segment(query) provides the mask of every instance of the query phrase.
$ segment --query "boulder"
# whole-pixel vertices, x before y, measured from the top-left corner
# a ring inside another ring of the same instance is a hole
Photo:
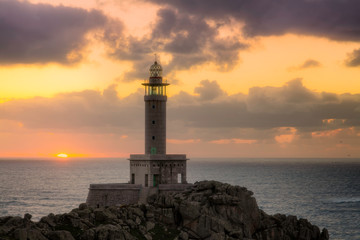
[[[116,239],[123,240],[141,239],[145,240],[160,239],[177,239],[181,240],[198,239],[228,240],[237,239],[248,240],[252,239],[264,240],[288,240],[292,239],[311,240],[326,240],[330,238],[327,229],[320,229],[305,219],[299,219],[295,216],[288,216],[281,214],[269,215],[259,209],[252,192],[243,187],[212,181],[202,181],[194,184],[191,188],[181,192],[169,192],[151,195],[147,204],[137,205],[103,207],[94,209],[83,203],[77,208],[68,213],[55,215],[51,214],[43,218],[38,222],[31,222],[31,214],[25,214],[24,218],[18,217],[0,217],[0,239],[35,240],[70,240],[74,239],[85,240],[95,240]]]
[[[74,238],[69,231],[62,230],[60,231],[53,231],[49,233],[48,233],[47,237],[49,238],[47,239],[56,240],[75,240]]]

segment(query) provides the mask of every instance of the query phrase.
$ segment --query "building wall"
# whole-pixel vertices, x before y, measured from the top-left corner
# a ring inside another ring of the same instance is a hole
[[[174,192],[183,191],[192,186],[192,184],[160,184],[158,187],[144,188],[140,185],[128,184],[122,183],[117,184],[91,184],[89,190],[88,196],[86,202],[89,205],[93,207],[118,206],[123,205],[135,204],[139,203],[141,200],[141,197],[145,204],[146,200],[149,195],[161,193],[166,192]]]
[[[143,161],[137,160],[130,160],[130,183],[132,174],[135,174],[135,180],[134,184],[140,184],[146,187],[145,180],[145,174],[148,174],[148,186],[150,187],[154,186],[154,175],[158,175],[158,184],[172,184],[187,183],[186,174],[186,160],[141,160]]]
[[[150,170],[152,174],[159,174],[160,176],[160,184],[170,184],[187,183],[186,176],[186,160],[169,160],[167,161],[162,160],[158,161],[151,161],[151,163]],[[180,173],[180,178],[182,179],[179,179],[179,175]]]
[[[135,184],[140,184],[144,186],[146,185],[145,182],[145,175],[148,174],[148,180],[150,177],[150,161],[142,160],[144,161],[130,161],[130,183]],[[135,182],[133,183],[131,179],[132,179],[132,174],[135,174]]]
[[[146,96],[145,103],[145,154],[152,154],[151,148],[156,148],[156,154],[166,154],[166,96],[161,96],[162,101],[158,96]]]
[[[114,206],[121,205],[136,204],[138,201],[141,188],[141,185],[125,184],[91,184],[89,190],[86,202],[88,204],[95,207]]]

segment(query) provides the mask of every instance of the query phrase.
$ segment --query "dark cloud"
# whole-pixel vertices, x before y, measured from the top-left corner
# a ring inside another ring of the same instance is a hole
[[[241,40],[244,35],[248,37],[261,36],[280,35],[291,33],[317,36],[342,41],[360,41],[360,18],[357,10],[360,6],[360,2],[353,0],[301,0],[297,1],[279,0],[270,1],[266,0],[251,1],[245,0],[201,0],[197,1],[183,0],[143,0],[155,3],[162,7],[158,12],[156,22],[151,25],[151,34],[142,38],[131,37],[124,39],[117,38],[117,44],[113,44],[111,55],[117,59],[132,61],[135,69],[124,75],[124,79],[132,81],[144,75],[136,72],[139,68],[145,65],[150,57],[141,58],[145,56],[151,56],[155,52],[172,56],[166,66],[167,73],[172,73],[177,70],[190,69],[210,62],[221,71],[229,71],[239,63],[239,53],[249,46]],[[232,20],[243,25],[242,33],[233,31],[229,36],[223,37],[220,33],[223,26],[233,27]],[[316,67],[320,67],[321,63],[313,59],[309,59],[299,66],[292,68],[298,70]]]
[[[170,73],[176,70],[180,70],[193,68],[205,63],[215,63],[220,70],[226,71],[231,69],[239,62],[239,51],[248,47],[247,45],[241,42],[235,37],[220,37],[219,28],[221,24],[212,25],[207,22],[202,17],[188,15],[187,13],[179,12],[169,8],[163,8],[158,11],[158,20],[153,26],[151,34],[142,38],[129,37],[125,39],[118,38],[104,39],[110,44],[111,48],[110,56],[115,57],[116,59],[133,61],[134,66],[134,70],[124,75],[124,79],[133,80],[144,75],[137,70],[149,63],[149,58],[153,59],[152,53],[160,53],[171,54],[171,61],[166,65],[167,73]]]
[[[216,32],[216,28],[210,26],[203,19],[185,14],[176,12],[170,9],[161,9],[158,13],[159,21],[155,27],[152,36],[153,39],[167,39],[171,41],[165,43],[164,50],[168,52],[180,54],[194,54],[199,53],[204,45],[208,44],[210,38],[215,38],[217,34]]]
[[[163,6],[166,5],[174,7],[180,12],[185,12],[203,18],[213,19],[222,20],[220,19],[234,18],[244,23],[244,33],[249,36],[260,36],[281,35],[287,33],[293,33],[318,36],[341,41],[360,41],[360,16],[357,11],[360,9],[360,2],[356,0],[299,0],[295,1],[283,0],[259,0],[255,1],[243,0],[201,0],[197,1],[189,0],[146,0]]]
[[[351,53],[349,53],[347,59],[345,61],[346,66],[351,67],[359,67],[360,65],[360,49],[356,49]]]
[[[159,20],[153,31],[152,38],[164,42],[163,48],[165,52],[171,53],[173,58],[168,67],[171,69],[187,69],[206,62],[212,62],[216,64],[221,68],[231,69],[233,67],[238,63],[239,57],[238,55],[240,50],[246,49],[248,46],[240,41],[236,38],[222,38],[219,34],[219,30],[220,24],[216,25],[211,25],[202,18],[198,16],[192,16],[182,12],[178,12],[171,9],[161,9],[158,14]]]
[[[55,7],[47,4],[32,4],[26,1],[6,0],[0,1],[0,30],[1,34],[0,41],[0,64],[18,64],[57,62],[63,64],[71,64],[79,61],[83,58],[81,51],[86,43],[85,35],[90,31],[104,26],[109,20],[100,12],[95,10],[87,11],[82,9],[59,6]]]

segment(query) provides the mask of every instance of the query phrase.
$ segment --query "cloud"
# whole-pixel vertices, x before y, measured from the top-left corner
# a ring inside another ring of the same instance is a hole
[[[360,49],[356,49],[351,53],[349,53],[347,59],[345,61],[346,66],[351,67],[359,67],[360,65]]]
[[[217,144],[228,144],[232,143],[239,144],[252,144],[257,142],[256,140],[246,139],[239,139],[233,138],[231,139],[222,139],[210,141],[210,143]]]
[[[195,88],[194,92],[198,94],[199,94],[199,100],[202,101],[213,100],[221,96],[225,95],[225,92],[220,88],[219,84],[215,81],[204,80],[200,82],[200,86]]]
[[[111,46],[109,55],[114,58],[120,60],[133,61],[133,70],[127,73],[123,77],[124,80],[134,80],[144,76],[138,69],[143,69],[153,57],[154,53],[171,56],[169,62],[165,64],[168,73],[179,70],[188,69],[193,68],[206,63],[215,63],[219,70],[223,71],[227,71],[233,68],[239,62],[239,51],[248,48],[247,44],[241,42],[237,36],[227,37],[222,37],[219,31],[221,24],[212,25],[202,18],[197,16],[192,16],[184,12],[176,11],[170,8],[161,8],[157,13],[157,21],[152,26],[151,32],[148,36],[144,36],[140,38],[130,36],[126,38],[110,38],[106,37],[105,41]]]
[[[167,139],[167,143],[176,144],[190,144],[199,143],[200,141],[200,139],[184,139],[186,140],[180,139]]]
[[[236,94],[230,95],[223,91],[216,81],[204,80],[194,91],[198,96],[183,92],[169,98],[167,113],[169,142],[176,144],[190,143],[194,138],[196,143],[217,143],[275,143],[288,144],[334,133],[340,129],[348,129],[353,128],[353,133],[349,131],[342,131],[344,135],[349,133],[353,137],[360,133],[360,94],[345,94],[323,93],[311,91],[303,85],[300,79],[295,79],[285,84],[281,87],[255,87],[250,89],[248,95]],[[0,121],[5,122],[18,131],[22,129],[45,129],[50,131],[63,132],[110,133],[142,139],[143,134],[144,108],[142,89],[122,99],[117,96],[117,85],[110,85],[107,89],[100,91],[91,90],[59,94],[51,98],[39,98],[16,100],[0,103]]]
[[[289,68],[290,72],[292,70],[301,70],[305,69],[312,68],[320,67],[321,65],[322,64],[318,61],[313,59],[309,59],[307,60],[303,63],[298,66],[291,67]]]
[[[88,131],[89,129],[93,131],[116,131],[116,129],[124,128],[128,129],[137,128],[142,125],[143,113],[142,109],[143,103],[142,95],[143,91],[137,92],[123,99],[117,98],[116,85],[111,85],[102,92],[93,90],[87,90],[80,92],[75,92],[59,94],[52,98],[44,98],[40,97],[29,99],[16,100],[10,101],[0,104],[0,111],[1,119],[17,121],[22,123],[25,128],[38,129],[53,129],[61,131]]]
[[[72,64],[80,61],[83,57],[82,51],[87,42],[86,35],[88,32],[104,27],[108,22],[107,17],[97,10],[87,11],[79,8],[75,8],[60,6],[55,7],[47,4],[32,4],[26,1],[6,0],[0,1],[0,30],[1,34],[0,43],[0,64],[25,64],[54,62],[64,64]]]
[[[236,65],[239,59],[238,55],[240,50],[246,49],[248,46],[240,41],[236,38],[224,38],[220,37],[219,32],[220,25],[211,25],[204,19],[198,16],[192,16],[185,13],[167,8],[159,9],[158,15],[159,19],[153,30],[152,36],[152,40],[157,40],[162,42],[164,51],[172,54],[173,57],[167,68],[172,69],[185,69],[208,62],[213,62],[218,64],[219,68],[223,68],[230,69]]]
[[[287,128],[288,127],[283,127],[278,129],[283,132],[282,133],[282,134],[275,136],[276,143],[277,142],[282,144],[289,143],[293,142],[296,137],[296,132],[297,132],[296,128],[291,128],[293,127]]]
[[[360,9],[360,2],[356,0],[299,0],[295,1],[279,0],[259,0],[255,1],[241,0],[236,1],[230,0],[202,0],[195,2],[191,0],[146,0],[162,6],[170,6],[176,9],[180,12],[184,12],[201,18],[221,20],[231,18],[237,19],[240,22],[244,23],[244,32],[248,37],[259,36],[282,35],[286,33],[291,33],[317,36],[342,41],[360,41],[359,20],[358,9]]]
[[[314,103],[318,100],[317,94],[304,87],[302,83],[302,80],[298,78],[288,82],[282,87],[254,87],[249,90],[249,94],[246,101],[246,105],[248,110],[253,113],[274,113],[272,114],[281,113],[303,112],[308,111],[308,106]]]
[[[307,59],[309,60],[305,61],[302,65],[298,66],[302,69],[317,67],[320,67],[321,65],[321,63],[316,60],[311,59]]]
[[[250,89],[248,95],[242,96],[233,95],[220,98],[216,101],[200,103],[196,96],[192,96],[194,104],[189,104],[189,98],[187,103],[183,105],[178,103],[186,96],[178,99],[175,96],[169,103],[169,120],[183,121],[189,127],[204,129],[229,129],[228,134],[235,129],[244,129],[249,128],[261,130],[289,127],[296,128],[299,132],[320,131],[342,127],[355,126],[360,126],[360,112],[358,111],[360,104],[360,95],[320,93],[312,91],[303,86],[300,79],[295,79],[280,87],[255,87]],[[325,119],[345,119],[337,125],[327,124],[322,121]]]

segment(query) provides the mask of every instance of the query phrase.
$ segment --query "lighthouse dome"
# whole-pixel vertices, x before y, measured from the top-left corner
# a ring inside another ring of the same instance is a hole
[[[153,65],[152,64],[149,70],[150,72],[150,77],[162,77],[162,68],[160,64],[159,65],[157,61],[155,61]]]

